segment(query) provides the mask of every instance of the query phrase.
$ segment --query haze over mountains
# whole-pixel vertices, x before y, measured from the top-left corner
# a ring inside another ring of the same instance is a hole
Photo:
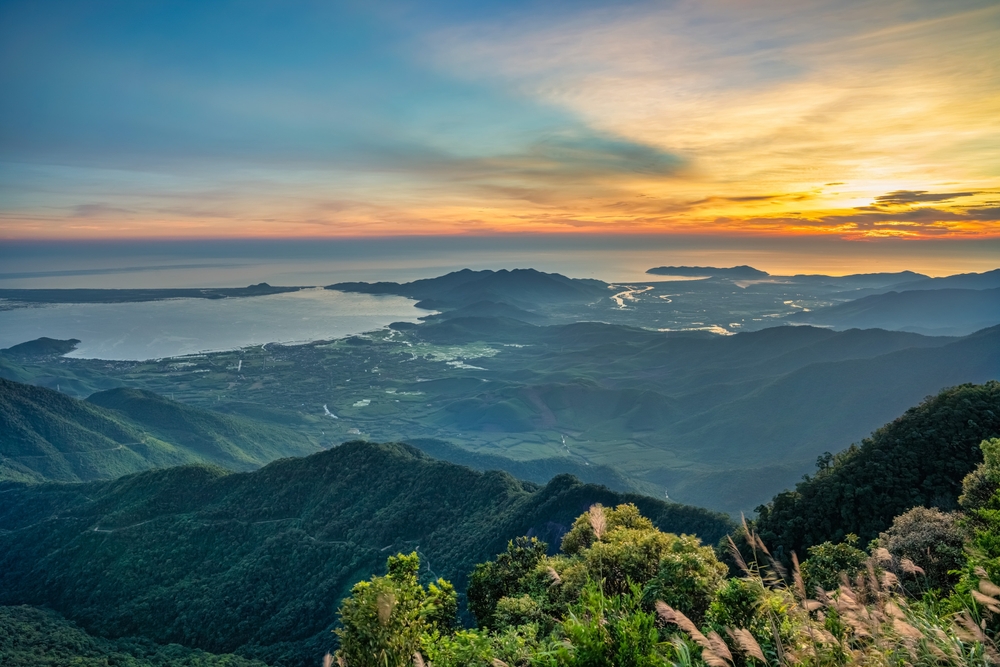
[[[1000,287],[1000,268],[990,271],[979,273],[967,273],[938,277],[931,277],[914,274],[914,279],[883,287],[880,291],[902,291],[948,289],[967,289],[980,290],[991,289]],[[871,293],[878,293],[873,288],[870,292],[862,291],[857,294],[860,296],[865,296]]]
[[[877,328],[917,332],[933,335],[964,335],[993,325],[1000,320],[1000,287],[988,289],[928,288],[899,292],[895,291],[863,297],[846,303],[791,315],[786,320],[798,323],[810,323],[842,329],[851,328]]]
[[[116,386],[142,388],[205,409],[258,418],[326,447],[360,435],[376,440],[424,442],[431,451],[480,468],[497,467],[542,483],[561,470],[623,490],[636,490],[730,512],[748,511],[810,470],[816,456],[858,440],[911,405],[947,386],[1000,378],[1000,329],[994,326],[963,337],[922,335],[901,331],[752,325],[758,320],[776,324],[808,317],[881,317],[900,327],[938,316],[920,305],[932,300],[952,309],[939,316],[962,326],[961,313],[970,310],[984,318],[980,302],[964,303],[937,289],[877,295],[803,312],[805,303],[827,303],[847,287],[914,281],[914,274],[870,274],[840,278],[800,276],[746,282],[725,277],[623,286],[526,270],[466,271],[412,283],[338,284],[329,289],[407,296],[440,311],[419,324],[401,323],[385,330],[334,342],[222,352],[189,358],[180,364],[167,360],[119,365],[46,356],[59,342],[42,343],[38,356],[10,351],[0,354],[0,374],[84,397]],[[730,323],[737,335],[719,336],[707,326],[660,327],[657,321],[668,310],[675,322],[717,311],[734,320],[742,307],[744,326]],[[870,300],[891,300],[903,295],[914,302],[906,308],[866,307]],[[767,317],[767,310],[777,299],[790,303],[781,317]],[[993,298],[993,289],[974,291],[976,297]],[[270,455],[250,456],[256,466]]]
[[[709,330],[720,334],[760,329],[782,323],[808,323],[840,329],[857,328],[880,328],[943,335],[964,335],[1000,323],[999,271],[934,278],[910,271],[836,276],[811,275],[775,276],[746,265],[728,268],[679,266],[656,267],[646,273],[673,277],[672,281],[615,285],[593,280],[573,280],[528,269],[496,272],[466,270],[410,283],[338,283],[327,288],[369,294],[393,294],[417,299],[419,307],[445,311],[432,319],[461,317],[499,317],[535,323],[595,320],[650,328],[680,330]],[[881,294],[883,298],[860,301]]]

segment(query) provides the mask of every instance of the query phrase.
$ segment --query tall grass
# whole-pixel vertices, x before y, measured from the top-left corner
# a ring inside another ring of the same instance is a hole
[[[1000,664],[1000,650],[986,632],[988,615],[1000,612],[1000,589],[981,569],[978,590],[971,592],[977,608],[966,607],[957,612],[942,610],[929,595],[919,600],[907,598],[896,574],[884,568],[892,559],[884,549],[874,550],[861,573],[852,579],[843,576],[838,589],[828,591],[818,587],[807,592],[796,558],[790,573],[772,557],[760,537],[744,523],[742,534],[753,556],[747,559],[730,539],[732,555],[746,580],[775,596],[789,601],[782,616],[773,611],[774,605],[760,605],[767,617],[764,631],[738,627],[726,628],[724,633],[703,633],[689,618],[661,602],[656,604],[660,619],[677,627],[701,648],[701,661],[710,667],[754,666],[855,667],[976,667]],[[683,651],[675,665],[699,665],[696,658]],[[901,568],[909,574],[921,574],[920,568],[908,561]]]

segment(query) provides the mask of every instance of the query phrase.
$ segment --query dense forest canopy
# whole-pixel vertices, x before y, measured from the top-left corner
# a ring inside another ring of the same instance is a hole
[[[0,663],[7,667],[110,667],[267,667],[262,662],[230,654],[216,655],[178,645],[158,645],[145,638],[130,637],[114,640],[91,636],[55,612],[24,606],[0,607]]]
[[[915,506],[937,507],[946,510],[957,509],[963,479],[982,459],[979,442],[1000,435],[1000,382],[993,381],[980,385],[963,385],[942,391],[876,431],[859,445],[853,445],[837,454],[820,456],[817,472],[758,509],[757,528],[765,542],[788,558],[792,551],[803,555],[808,547],[827,541],[839,542],[848,534],[856,534],[865,544],[889,527],[895,517]]]

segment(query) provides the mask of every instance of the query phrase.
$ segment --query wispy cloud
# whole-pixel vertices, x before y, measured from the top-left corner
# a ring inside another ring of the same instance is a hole
[[[433,233],[547,232],[825,234],[844,236],[1000,236],[996,213],[1000,157],[1000,6],[991,0],[869,0],[744,1],[734,0],[487,5],[455,11],[432,4],[238,6],[219,4],[198,13],[182,7],[70,4],[59,22],[31,3],[6,3],[0,18],[0,236],[187,235],[371,235]]]

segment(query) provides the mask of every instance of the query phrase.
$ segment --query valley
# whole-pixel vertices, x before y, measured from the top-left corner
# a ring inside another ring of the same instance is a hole
[[[748,302],[765,298],[801,305],[803,285],[812,284],[810,304],[851,288],[899,282],[898,274],[827,279],[798,277],[798,301],[788,299],[788,284],[764,283],[741,287],[728,278],[656,283],[632,290],[619,308],[612,286],[531,271],[494,273],[468,271],[401,286],[391,283],[338,285],[339,289],[416,297],[441,310],[417,324],[403,322],[361,335],[297,345],[267,345],[167,359],[132,362],[69,358],[51,354],[0,354],[0,374],[85,398],[95,391],[132,386],[196,407],[256,419],[297,432],[323,449],[353,438],[431,443],[448,458],[502,468],[541,483],[557,471],[573,472],[585,480],[732,513],[748,512],[810,471],[817,456],[855,442],[921,399],[950,385],[1000,378],[1000,329],[992,327],[967,336],[931,336],[878,329],[837,331],[809,326],[781,326],[721,335],[703,329],[684,299],[729,313],[724,319],[741,319],[723,290]],[[672,323],[698,325],[675,331],[628,323],[655,320],[658,308],[670,308]],[[670,301],[656,292],[670,285]]]

